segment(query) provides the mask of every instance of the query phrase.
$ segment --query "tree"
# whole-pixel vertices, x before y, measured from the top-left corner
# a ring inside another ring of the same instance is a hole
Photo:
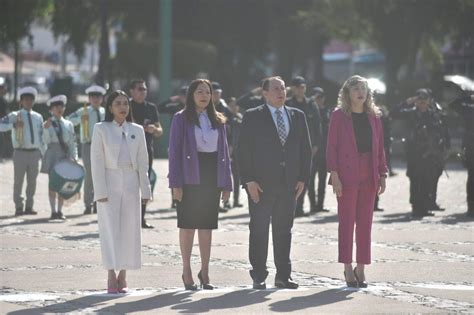
[[[462,10],[464,6],[471,7],[470,16],[472,21],[472,0],[466,0],[433,0],[429,1],[419,0],[407,0],[403,1],[389,0],[380,1],[376,0],[354,0],[353,5],[362,23],[366,25],[367,39],[378,47],[385,54],[385,80],[387,87],[387,99],[389,103],[395,103],[397,96],[396,91],[399,84],[398,77],[401,66],[408,64],[413,70],[416,57],[422,49],[426,56],[430,56],[429,60],[438,65],[438,69],[434,72],[439,72],[440,61],[439,46],[435,42],[444,43],[445,37],[455,29],[453,25],[457,25],[456,19],[465,14]]]
[[[17,94],[19,67],[19,41],[25,37],[28,37],[31,45],[32,38],[30,32],[31,25],[39,19],[47,15],[51,10],[51,0],[45,0],[30,1],[26,0],[1,0],[2,11],[0,9],[0,46],[6,49],[13,47],[15,64],[14,85],[14,100],[16,101]]]

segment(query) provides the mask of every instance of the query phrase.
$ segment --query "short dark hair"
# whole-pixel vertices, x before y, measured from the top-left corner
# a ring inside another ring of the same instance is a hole
[[[262,80],[262,90],[267,91],[269,90],[269,86],[271,81],[276,80],[280,80],[284,82],[282,78],[279,76],[271,76],[273,77],[268,77]]]
[[[133,79],[130,83],[130,87],[129,88],[130,90],[135,89],[138,84],[146,84],[146,81],[144,79],[138,78],[137,79]]]
[[[112,107],[113,102],[117,97],[121,96],[125,96],[128,102],[129,98],[129,97],[124,91],[120,90],[116,90],[109,94],[109,95],[106,102],[105,109],[105,116],[104,121],[110,122],[113,121],[114,117],[110,110],[111,105]],[[126,118],[126,121],[131,122],[133,121],[132,116],[132,110],[130,106],[130,108],[129,113]]]

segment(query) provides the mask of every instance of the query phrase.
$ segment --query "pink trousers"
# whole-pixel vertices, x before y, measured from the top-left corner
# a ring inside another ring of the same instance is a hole
[[[371,153],[358,154],[359,164],[359,183],[355,185],[345,185],[342,182],[342,196],[337,198],[338,204],[338,217],[339,221],[338,234],[338,246],[339,250],[338,261],[341,263],[352,263],[352,255],[354,228],[355,224],[356,244],[356,262],[360,264],[371,264],[371,231],[374,205],[377,189],[373,182]]]

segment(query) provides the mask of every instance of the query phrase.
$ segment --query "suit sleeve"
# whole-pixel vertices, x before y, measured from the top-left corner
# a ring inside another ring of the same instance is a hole
[[[338,112],[333,112],[330,117],[329,127],[328,132],[328,138],[327,142],[326,155],[327,171],[330,172],[334,171],[338,173],[338,164],[337,159],[338,153],[339,125],[339,121]]]
[[[251,122],[252,112],[246,112],[243,117],[240,136],[239,139],[238,162],[239,162],[241,179],[243,186],[247,183],[252,181],[256,181],[255,175],[256,173],[255,169],[254,154],[254,138],[253,127]]]
[[[168,176],[169,182],[169,188],[179,188],[183,186],[184,182],[184,178],[182,166],[183,156],[183,148],[184,136],[185,136],[183,131],[184,127],[184,120],[183,113],[178,113],[173,116],[170,132],[169,147],[169,172]]]
[[[146,143],[144,129],[140,126],[140,143],[137,154],[137,162],[139,177],[140,184],[141,198],[146,199],[152,199],[151,185],[150,184],[148,175],[149,161],[148,153]]]
[[[307,123],[304,113],[301,114],[302,121],[301,126],[302,126],[301,131],[301,136],[303,140],[300,149],[301,150],[300,155],[300,168],[299,173],[298,180],[303,182],[308,183],[311,171],[311,156],[312,158],[311,149],[311,141],[309,133],[309,129]]]
[[[96,125],[94,129],[92,138],[91,147],[91,169],[94,191],[94,202],[101,199],[108,198],[105,167],[105,148],[103,136],[99,126]]]

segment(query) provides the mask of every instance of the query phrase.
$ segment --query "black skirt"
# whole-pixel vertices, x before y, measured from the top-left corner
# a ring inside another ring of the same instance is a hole
[[[200,179],[200,184],[196,185],[183,185],[183,196],[182,200],[177,206],[178,228],[191,229],[217,229],[218,225],[219,204],[220,196],[220,190],[217,186],[217,152],[208,153],[198,152]]]

